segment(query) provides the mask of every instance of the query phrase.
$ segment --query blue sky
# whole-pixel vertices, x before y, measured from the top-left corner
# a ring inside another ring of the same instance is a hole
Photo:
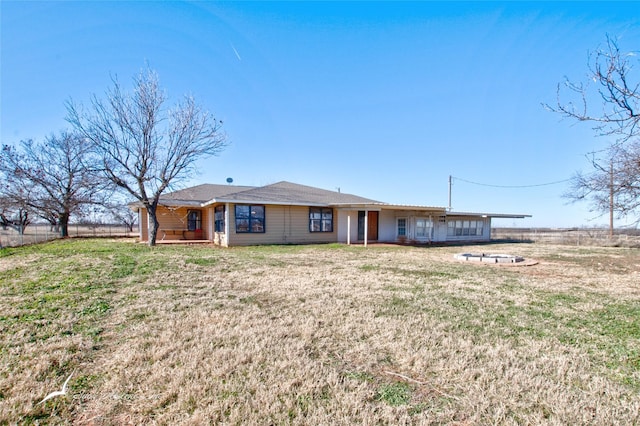
[[[596,137],[588,124],[576,124],[544,109],[541,103],[555,103],[557,84],[565,80],[586,81],[588,54],[604,44],[607,34],[618,39],[622,50],[638,50],[640,43],[640,18],[637,2],[508,2],[315,3],[225,2],[17,2],[4,0],[0,3],[1,23],[1,142],[7,145],[29,138],[38,139],[67,128],[65,102],[70,99],[87,105],[91,94],[103,95],[114,75],[129,88],[132,77],[147,65],[156,70],[172,104],[185,94],[193,94],[198,102],[222,120],[231,145],[221,155],[198,163],[199,174],[185,184],[224,183],[231,176],[238,185],[263,185],[283,180],[361,195],[390,203],[447,206],[449,174],[454,176],[452,203],[454,210],[465,211],[533,214],[531,219],[497,221],[502,226],[592,226],[608,223],[608,216],[596,218],[586,204],[566,204],[567,183],[523,188],[502,188],[474,184],[526,186],[566,180],[577,170],[589,168],[584,154],[603,147],[607,141]]]

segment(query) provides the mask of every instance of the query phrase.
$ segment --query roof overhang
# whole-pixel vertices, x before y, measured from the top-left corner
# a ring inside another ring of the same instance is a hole
[[[394,204],[388,204],[384,206],[383,205],[383,209],[390,210],[399,210],[408,211],[406,210],[415,211],[428,212],[441,215],[447,212],[445,207],[433,206],[414,205]]]
[[[370,211],[393,210],[408,211],[406,210],[428,212],[435,214],[444,214],[447,210],[443,207],[408,205],[403,205],[383,203],[333,203],[329,205],[340,210],[366,210]]]
[[[161,200],[158,202],[158,206],[169,207],[201,207],[204,205],[200,201],[188,200]],[[128,203],[129,208],[134,211],[138,211],[144,207],[143,203],[137,201],[133,201],[135,202]]]
[[[488,218],[500,218],[517,219],[521,219],[525,218],[532,217],[532,215],[526,214],[512,214],[508,213],[504,214],[498,213],[489,213],[467,212],[456,212],[450,211],[445,213],[448,216],[470,216]]]

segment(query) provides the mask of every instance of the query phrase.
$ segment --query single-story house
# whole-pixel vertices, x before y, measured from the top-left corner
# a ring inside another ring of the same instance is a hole
[[[481,242],[491,240],[491,218],[524,218],[530,215],[453,212],[444,207],[404,205],[391,204],[337,191],[331,191],[284,181],[269,185],[257,187],[229,185],[204,184],[161,195],[157,211],[159,226],[157,240],[207,240],[222,246],[240,246],[265,244],[354,243],[386,242],[407,243]],[[139,233],[141,241],[148,241],[148,218],[145,208],[134,202],[131,207],[139,213]]]

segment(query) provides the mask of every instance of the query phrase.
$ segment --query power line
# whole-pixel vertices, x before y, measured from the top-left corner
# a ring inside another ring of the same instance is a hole
[[[551,182],[538,184],[524,185],[499,185],[482,183],[466,180],[458,177],[452,176],[453,179],[463,182],[475,185],[488,187],[501,188],[527,188],[547,186],[563,183],[567,182],[573,179],[567,179]]]

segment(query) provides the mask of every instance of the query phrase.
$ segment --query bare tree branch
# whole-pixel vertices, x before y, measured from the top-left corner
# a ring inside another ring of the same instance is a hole
[[[588,80],[596,84],[594,88],[591,84],[573,83],[567,79],[557,87],[557,103],[554,107],[544,104],[547,109],[559,113],[567,118],[595,123],[593,129],[601,136],[613,135],[617,137],[619,142],[624,142],[638,136],[638,127],[640,120],[640,80],[632,63],[637,57],[634,52],[625,53],[621,52],[615,39],[607,37],[605,46],[590,55]],[[593,104],[596,98],[595,94],[600,101],[601,109],[595,112]],[[630,83],[633,77],[639,81],[635,84]],[[570,100],[565,100],[565,89]],[[580,107],[575,106],[578,102]]]
[[[101,203],[102,189],[106,188],[106,181],[102,179],[94,163],[90,145],[86,139],[75,133],[64,132],[57,136],[53,135],[45,139],[44,143],[37,143],[31,140],[22,141],[17,147],[7,145],[3,147],[0,159],[0,173],[4,179],[4,184],[0,190],[4,198],[12,201],[15,206],[33,211],[38,215],[49,220],[55,219],[60,227],[62,236],[68,236],[68,223],[71,215],[81,215],[83,209],[90,205]]]
[[[134,89],[130,92],[124,91],[117,78],[113,78],[113,87],[107,90],[105,99],[92,96],[90,112],[86,113],[71,102],[67,103],[68,121],[92,143],[101,160],[103,170],[108,179],[137,200],[146,208],[150,218],[149,245],[155,245],[158,225],[156,210],[161,195],[166,189],[192,176],[196,161],[204,157],[216,155],[226,146],[226,138],[221,129],[221,123],[209,113],[204,111],[189,96],[170,110],[165,108],[166,96],[160,87],[157,73],[147,68],[133,79]]]
[[[623,53],[620,49],[616,40],[607,36],[605,45],[590,56],[588,65],[589,75],[588,84],[570,82],[567,78],[557,89],[557,105],[552,107],[544,103],[545,108],[574,120],[593,123],[593,128],[597,135],[615,138],[604,151],[589,154],[593,171],[586,173],[577,173],[574,177],[571,187],[565,196],[572,201],[588,200],[595,211],[602,213],[608,212],[612,206],[619,218],[640,215],[640,192],[638,188],[640,180],[640,75],[634,65],[638,65],[638,60],[635,52]]]

